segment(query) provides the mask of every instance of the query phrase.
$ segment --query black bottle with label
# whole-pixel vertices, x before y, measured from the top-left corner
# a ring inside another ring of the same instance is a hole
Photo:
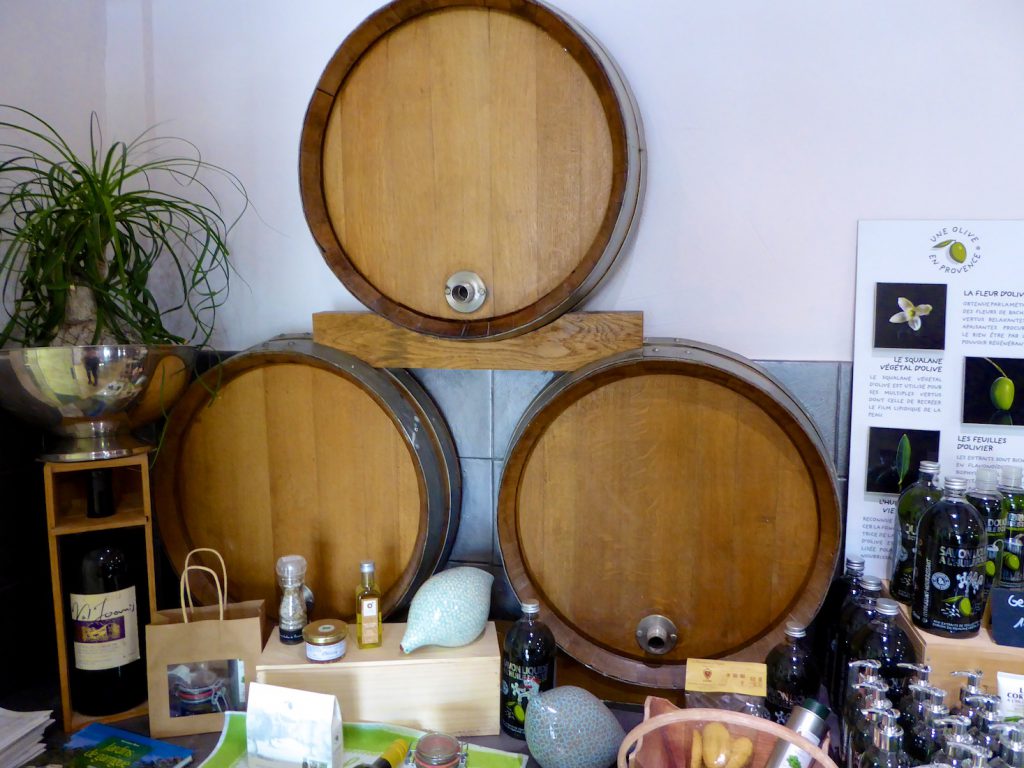
[[[912,605],[913,623],[931,633],[947,637],[972,637],[979,632],[983,609],[982,598],[985,587],[985,564],[987,557],[987,538],[984,525],[978,512],[963,496],[968,483],[961,478],[946,478],[942,499],[927,510],[920,520],[914,574],[914,597]]]
[[[976,471],[974,486],[965,494],[965,499],[979,511],[987,536],[987,556],[985,564],[985,587],[981,599],[981,609],[984,610],[1004,546],[1007,513],[1002,507],[1003,495],[997,490],[999,475],[999,471],[993,468],[979,467]]]
[[[69,680],[73,710],[85,715],[98,716],[122,712],[141,704],[147,698],[147,679],[143,652],[144,628],[148,615],[147,585],[138,568],[132,566],[131,556],[135,551],[131,535],[120,530],[78,535],[62,544],[66,598],[66,629],[69,636]]]
[[[941,499],[942,491],[939,482],[940,463],[926,460],[920,462],[918,472],[919,479],[903,491],[897,503],[897,515],[894,546],[893,563],[889,590],[892,598],[909,605],[913,597],[913,572],[916,550],[918,524],[925,510]]]
[[[551,689],[554,683],[554,657],[556,645],[552,632],[539,618],[539,603],[535,600],[524,600],[521,605],[523,615],[512,627],[505,637],[502,656],[500,696],[499,708],[501,729],[509,735],[519,739],[525,739],[524,724],[530,697],[534,694]]]
[[[808,644],[804,625],[793,621],[787,621],[785,629],[785,639],[768,653],[765,661],[767,668],[767,688],[766,705],[771,719],[780,724],[786,724],[794,708],[809,698],[813,698],[818,694],[821,681],[816,664]]]
[[[895,600],[880,597],[875,603],[876,615],[868,624],[860,629],[851,641],[851,657],[855,659],[873,659],[881,662],[880,675],[889,687],[889,699],[897,702],[904,693],[911,672],[900,664],[914,664],[917,660],[916,653],[908,635],[896,622],[899,612],[899,607]]]

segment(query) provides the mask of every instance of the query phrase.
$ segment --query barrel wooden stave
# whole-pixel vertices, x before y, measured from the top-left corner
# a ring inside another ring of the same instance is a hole
[[[779,639],[788,616],[810,621],[823,598],[837,558],[841,521],[833,469],[815,428],[794,399],[764,372],[733,354],[692,343],[667,341],[649,345],[641,352],[615,356],[557,380],[538,396],[516,430],[501,482],[498,515],[499,542],[510,581],[519,596],[540,598],[560,645],[581,662],[611,677],[651,686],[682,687],[686,657],[724,657],[760,660]],[[642,616],[667,615],[679,626],[680,643],[664,657],[646,654],[632,634]]]
[[[592,37],[575,22],[538,3],[491,0],[468,2],[399,0],[373,15],[346,39],[325,70],[308,108],[301,144],[300,175],[306,217],[328,263],[353,294],[369,308],[412,330],[461,339],[501,338],[539,327],[578,303],[605,276],[632,233],[642,193],[642,132],[634,101],[617,68]],[[481,308],[467,315],[453,310],[444,299],[444,283],[450,274],[466,269],[480,273],[491,293]]]
[[[301,553],[309,562],[309,583],[317,595],[318,615],[353,616],[360,559],[375,558],[385,614],[406,604],[413,591],[448,557],[457,529],[461,489],[455,449],[439,411],[406,371],[378,371],[347,355],[305,340],[274,341],[229,359],[191,387],[172,414],[156,474],[155,493],[160,531],[172,563],[178,569],[191,547],[214,545],[222,551],[229,570],[229,594],[233,600],[265,599],[270,616],[277,613],[276,557]],[[204,602],[214,597],[207,584],[198,586]]]

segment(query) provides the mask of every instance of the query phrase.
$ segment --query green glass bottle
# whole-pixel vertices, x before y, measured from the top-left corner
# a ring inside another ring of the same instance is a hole
[[[939,482],[940,463],[926,460],[920,462],[918,471],[919,479],[901,494],[897,503],[897,522],[895,534],[893,565],[890,586],[891,597],[906,604],[911,604],[913,597],[913,572],[916,549],[918,524],[926,509],[941,499],[942,492]]]
[[[965,499],[977,509],[985,526],[987,538],[987,555],[985,565],[985,587],[980,601],[983,610],[996,573],[996,564],[999,560],[1005,536],[1007,513],[1002,504],[1003,496],[997,489],[1000,472],[994,468],[980,467],[976,471],[974,486],[966,494]]]
[[[1002,504],[1005,515],[1005,533],[1000,574],[1000,583],[1004,585],[1017,585],[1024,584],[1024,570],[1021,566],[1024,559],[1024,490],[1021,486],[1022,480],[1022,471],[1020,466],[1003,466],[1001,470],[1000,482],[998,488],[1003,497]]]
[[[934,634],[949,637],[971,637],[979,633],[983,608],[980,598],[984,588],[984,566],[987,554],[987,537],[979,512],[963,497],[968,483],[963,478],[953,477],[945,480],[943,498],[926,510],[920,521],[914,572],[914,595],[912,603],[912,617],[914,624]]]

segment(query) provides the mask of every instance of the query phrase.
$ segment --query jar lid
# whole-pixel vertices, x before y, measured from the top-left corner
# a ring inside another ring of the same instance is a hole
[[[438,732],[430,732],[421,737],[416,745],[415,757],[417,761],[427,765],[445,765],[456,757],[461,751],[461,745],[459,741],[450,735]]]
[[[784,633],[788,636],[794,638],[805,638],[807,633],[805,625],[793,620],[790,620],[786,622]]]
[[[348,632],[347,623],[332,619],[313,622],[305,626],[302,631],[304,641],[312,645],[333,645],[346,639]]]
[[[371,560],[366,560],[360,562],[360,573],[369,573],[375,571],[375,561]]]

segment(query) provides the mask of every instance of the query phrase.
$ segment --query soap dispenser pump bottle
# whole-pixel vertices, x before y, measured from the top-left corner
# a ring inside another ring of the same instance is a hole
[[[906,750],[912,761],[918,765],[931,762],[933,757],[941,749],[942,726],[937,722],[949,715],[949,711],[944,702],[946,695],[946,691],[929,685],[927,693],[927,699],[923,715],[923,719],[909,736],[906,745]]]
[[[910,768],[910,759],[903,749],[903,731],[898,724],[898,713],[894,710],[871,709],[865,710],[864,714],[874,714],[875,718],[873,725],[871,744],[861,757],[857,768]]]

